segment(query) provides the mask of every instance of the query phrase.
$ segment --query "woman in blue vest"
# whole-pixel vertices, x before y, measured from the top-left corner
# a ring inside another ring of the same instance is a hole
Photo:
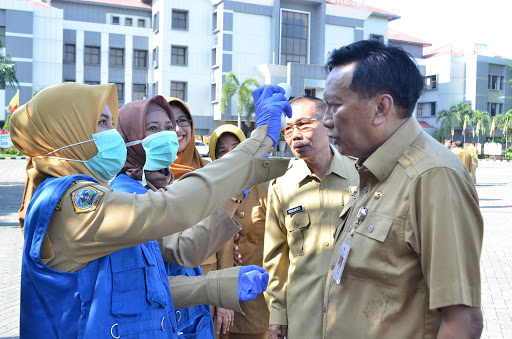
[[[123,168],[126,158],[126,145],[116,129],[118,111],[117,92],[114,84],[91,86],[69,82],[44,89],[12,115],[10,126],[11,138],[15,146],[28,157],[25,190],[20,211],[20,223],[25,228],[21,283],[20,338],[177,338],[173,305],[166,274],[155,239],[187,229],[213,212],[225,201],[249,184],[253,185],[283,174],[286,169],[286,161],[260,159],[272,143],[284,103],[273,95],[275,90],[264,90],[258,103],[264,107],[259,115],[261,126],[246,145],[223,162],[195,172],[166,189],[139,195],[111,191],[108,182]],[[249,267],[238,272],[225,272],[213,276],[187,278],[193,280],[176,279],[174,293],[187,299],[202,293],[214,296],[222,302],[237,304],[232,300],[221,300],[216,291],[223,282],[238,276],[238,300],[251,299],[261,292],[265,284],[265,274]]]
[[[111,181],[110,185],[115,191],[144,194],[149,190],[163,189],[173,182],[173,175],[169,168],[175,159],[177,151],[179,146],[175,130],[176,121],[170,107],[165,98],[158,95],[150,99],[139,100],[126,104],[120,109],[117,129],[123,138],[127,146],[127,157],[125,165],[118,176]],[[200,263],[217,250],[240,230],[239,224],[232,219],[233,214],[237,207],[235,202],[229,200],[219,210],[195,226],[182,232],[165,237],[163,241],[159,241],[160,248],[164,253],[168,253],[164,262],[168,276],[202,276]],[[203,304],[185,308],[176,309],[177,330],[181,338],[197,338],[206,339],[215,337],[212,319],[209,306]],[[222,293],[229,294],[234,292],[233,284],[221,285]],[[171,280],[171,294],[173,289]]]

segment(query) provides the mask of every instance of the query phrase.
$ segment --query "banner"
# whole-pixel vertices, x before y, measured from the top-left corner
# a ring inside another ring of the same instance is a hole
[[[0,148],[8,148],[12,147],[12,143],[9,134],[0,134]]]
[[[464,119],[464,123],[462,129],[462,136],[465,136],[466,124],[466,116]]]
[[[495,129],[495,118],[493,118],[492,124],[490,130],[490,137],[494,136],[493,135],[493,133]]]
[[[475,133],[477,137],[479,137],[480,125],[480,119],[478,119],[478,120]]]

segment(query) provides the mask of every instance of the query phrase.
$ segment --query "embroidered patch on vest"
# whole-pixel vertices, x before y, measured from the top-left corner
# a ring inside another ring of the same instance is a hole
[[[94,211],[97,207],[100,200],[104,193],[96,188],[92,186],[86,186],[78,189],[72,192],[71,195],[74,209],[76,213],[81,213]]]

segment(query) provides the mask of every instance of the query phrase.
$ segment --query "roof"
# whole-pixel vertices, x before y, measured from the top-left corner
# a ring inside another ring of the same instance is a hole
[[[326,3],[330,4],[335,5],[353,8],[357,8],[366,9],[372,11],[374,15],[375,14],[384,16],[388,17],[388,20],[393,20],[398,19],[401,17],[397,15],[388,11],[383,10],[372,6],[366,5],[364,1],[357,1],[351,0],[347,5],[346,0],[326,0]]]
[[[34,0],[21,0],[19,1],[32,2],[34,6],[34,7],[47,8],[55,8],[50,5],[46,3],[40,1]]]
[[[422,129],[433,129],[434,127],[427,123],[427,122],[419,120],[417,120],[420,125]]]
[[[151,5],[145,3],[140,0],[78,0],[78,2],[84,2],[95,3],[105,5],[116,6],[125,7],[140,8],[147,9],[151,9]]]
[[[424,47],[428,46],[432,46],[432,44],[428,42],[401,32],[388,28],[388,40],[407,42],[407,43],[420,45]]]
[[[474,47],[470,48],[464,47],[453,43],[449,43],[438,47],[425,49],[423,58],[428,59],[428,58],[444,56],[448,55],[457,56],[462,56],[479,55],[493,57],[499,57],[505,59],[510,59],[503,56],[494,53],[489,51],[484,52],[476,49]]]

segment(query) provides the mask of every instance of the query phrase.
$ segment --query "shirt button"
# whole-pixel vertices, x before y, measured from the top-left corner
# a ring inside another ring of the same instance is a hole
[[[368,232],[371,233],[372,233],[374,229],[374,225],[370,225],[368,228]]]
[[[323,311],[325,314],[327,310],[326,306],[323,306]]]
[[[366,194],[368,191],[368,187],[365,186],[363,189],[363,193]]]
[[[335,265],[333,262],[330,266],[330,269],[333,270],[335,266]]]
[[[325,188],[322,184],[320,187],[320,190],[324,190]]]
[[[329,246],[329,242],[324,242],[324,246],[327,247]]]
[[[327,212],[326,214],[325,212],[322,216],[323,218],[327,218],[328,216]]]
[[[271,166],[271,162],[270,160],[266,160],[265,162],[264,160],[263,166],[267,168]]]
[[[240,218],[244,218],[245,216],[245,212],[240,212],[239,215]]]

